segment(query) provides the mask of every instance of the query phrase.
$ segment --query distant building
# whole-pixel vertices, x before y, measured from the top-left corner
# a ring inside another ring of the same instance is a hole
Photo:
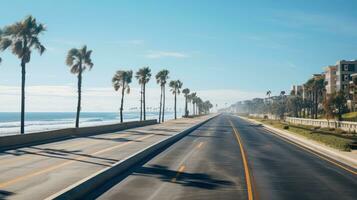
[[[346,97],[349,93],[349,86],[351,79],[352,81],[351,74],[357,73],[357,60],[352,61],[348,61],[342,60],[336,63],[337,70],[336,73],[336,92],[343,91],[346,95]]]
[[[336,92],[336,87],[337,77],[336,72],[337,74],[337,66],[335,65],[331,65],[333,66],[327,66],[325,69],[325,79],[326,87],[325,85],[326,92],[327,94],[331,94],[335,92]]]
[[[349,108],[353,111],[356,111],[357,105],[357,85],[355,84],[357,79],[357,73],[354,73],[349,76],[351,76],[351,80],[349,84],[349,99],[347,103]]]

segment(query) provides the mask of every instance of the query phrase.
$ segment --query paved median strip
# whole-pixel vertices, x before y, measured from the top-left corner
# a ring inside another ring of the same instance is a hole
[[[34,152],[28,151],[26,152],[22,155],[1,159],[0,162],[1,165],[8,164],[15,162],[24,161],[24,160],[33,159],[33,157],[31,156],[44,157],[44,155],[37,154],[41,152],[41,150],[37,150],[39,151],[32,151]],[[73,144],[68,144],[64,146],[61,146],[61,149],[65,149],[75,147],[77,147],[83,144],[90,144],[90,145],[94,144],[99,141],[91,140],[89,141],[85,140],[83,141],[73,141]],[[108,137],[108,139],[117,139],[125,137],[131,135],[128,133],[126,134],[121,134],[120,137]],[[48,149],[51,148],[49,151],[52,149],[55,151],[56,151],[58,147],[44,147],[44,149]],[[24,147],[25,149],[28,148],[32,148],[30,147]],[[100,144],[105,143],[103,142],[101,143],[97,143]],[[61,159],[59,156],[58,159]],[[48,159],[52,159],[50,158],[45,158]],[[11,153],[8,154],[11,155]]]
[[[2,188],[10,186],[18,182],[46,173],[60,168],[76,162],[79,160],[84,160],[88,157],[84,156],[77,156],[79,157],[75,157],[76,160],[67,161],[50,167],[45,168],[41,170],[33,172],[29,174],[22,176],[0,183],[0,188]],[[107,152],[111,150],[113,150],[117,148],[122,147],[134,142],[135,141],[131,141],[124,143],[114,146],[100,150],[89,155],[92,156]],[[155,135],[153,134],[139,138],[138,140],[143,140],[153,136]]]
[[[253,194],[252,185],[251,176],[249,170],[249,168],[247,160],[244,149],[239,133],[235,127],[232,121],[229,119],[230,124],[233,130],[238,143],[240,148],[241,155],[242,157],[245,174],[246,183],[247,187],[248,196],[248,200],[252,200],[254,199]]]

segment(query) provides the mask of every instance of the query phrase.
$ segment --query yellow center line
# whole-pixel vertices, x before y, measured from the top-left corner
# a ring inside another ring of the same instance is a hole
[[[276,137],[278,137],[280,139],[284,140],[284,141],[294,145],[312,154],[318,157],[335,165],[355,175],[357,175],[357,172],[350,169],[332,160],[320,155],[317,153],[307,148],[293,142],[292,142],[285,138],[281,136],[280,136],[273,132],[269,130],[267,130],[271,133]]]
[[[197,148],[201,148],[203,146],[203,142],[200,142],[197,146]]]
[[[231,125],[238,143],[240,148],[245,173],[245,177],[247,186],[248,194],[248,200],[253,200],[253,196],[252,185],[251,178],[250,174],[247,160],[244,149],[241,139],[239,135],[239,133],[235,127],[231,120],[229,120],[230,124]]]
[[[79,157],[75,157],[76,160],[67,161],[62,163],[51,166],[38,171],[33,172],[29,174],[17,177],[13,179],[0,183],[0,188],[3,188],[11,185],[23,180],[25,180],[32,177],[46,173],[54,170],[68,165],[78,161],[79,160],[84,160],[88,157],[84,156],[77,156]],[[135,141],[130,141],[125,143],[124,143],[111,147],[104,149],[98,151],[88,155],[89,156],[97,155],[114,149],[125,146],[129,144],[134,142]],[[153,136],[155,135],[153,134],[139,138],[138,140],[143,140]]]
[[[184,165],[181,165],[179,169],[178,168],[178,172],[177,172],[175,177],[170,181],[172,182],[176,182],[176,181],[180,174],[184,171],[185,167]]]

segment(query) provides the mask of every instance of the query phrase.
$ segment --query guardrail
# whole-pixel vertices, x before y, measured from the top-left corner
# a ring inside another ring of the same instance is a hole
[[[157,120],[136,121],[114,124],[104,125],[87,127],[77,128],[69,128],[49,131],[39,132],[20,135],[13,135],[0,137],[0,150],[4,150],[16,148],[23,146],[31,145],[40,144],[53,141],[66,139],[74,137],[80,137],[112,132],[117,131],[133,128],[149,125],[157,124]]]

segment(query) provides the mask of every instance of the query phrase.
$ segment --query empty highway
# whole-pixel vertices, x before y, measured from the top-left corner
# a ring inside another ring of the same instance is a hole
[[[282,139],[274,134],[235,116],[225,115],[220,115],[199,128],[152,159],[142,166],[138,166],[126,176],[119,176],[87,196],[88,199],[123,199],[127,200],[206,199],[272,199],[276,200],[281,199],[297,200],[306,199],[357,199],[357,175],[346,170]]]

